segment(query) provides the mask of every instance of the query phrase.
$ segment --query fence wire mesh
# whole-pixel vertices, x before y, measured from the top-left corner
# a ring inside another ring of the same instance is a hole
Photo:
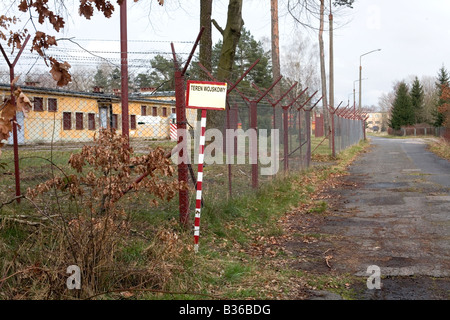
[[[364,132],[365,128],[364,121],[360,119],[351,119],[342,117],[336,114],[333,114],[334,128],[334,140],[335,152],[338,153],[356,144],[361,140],[364,139]]]
[[[19,161],[19,180],[22,194],[62,172],[69,175],[76,172],[67,164],[71,154],[80,152],[84,145],[91,145],[101,128],[114,128],[120,135],[124,120],[128,120],[130,144],[137,156],[157,147],[161,147],[170,153],[177,146],[177,129],[175,92],[158,90],[151,87],[131,89],[128,98],[128,119],[122,118],[121,94],[119,90],[107,89],[85,83],[86,87],[74,86],[61,89],[47,84],[47,81],[30,81],[40,79],[41,74],[28,74],[27,81],[21,79],[17,84],[32,102],[33,108],[25,115],[17,113]],[[260,186],[280,176],[297,172],[307,168],[311,163],[311,150],[330,155],[331,151],[322,135],[315,137],[314,112],[309,110],[314,103],[310,102],[301,109],[297,109],[308,97],[283,109],[282,104],[291,101],[286,99],[276,106],[264,100],[257,102],[255,112],[251,111],[251,102],[234,93],[228,96],[228,107],[223,114],[223,124],[208,133],[205,154],[216,160],[211,163],[205,163],[203,197],[211,203],[228,198],[233,198],[252,193]],[[192,138],[189,171],[189,192],[191,211],[195,202],[195,182],[197,178],[199,111],[187,108],[186,112],[188,132]],[[3,150],[1,161],[3,164],[0,197],[2,203],[15,196],[15,175],[13,147],[13,140],[11,136]],[[358,127],[357,121],[337,118],[336,143],[338,152],[362,139],[362,126]],[[0,86],[0,93],[4,99],[10,95],[10,84],[5,80]],[[280,122],[274,121],[276,112],[281,118]],[[95,73],[86,73],[86,77],[95,78]],[[175,209],[177,205],[175,199],[169,206]],[[256,128],[252,124],[252,117],[256,117]],[[315,147],[322,144],[318,151]],[[232,130],[229,137],[227,130]]]

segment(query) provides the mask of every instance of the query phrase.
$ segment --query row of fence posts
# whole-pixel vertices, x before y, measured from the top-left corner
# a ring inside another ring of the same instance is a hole
[[[284,147],[283,152],[284,171],[289,172],[289,156],[300,150],[300,159],[302,167],[304,162],[307,168],[311,165],[311,155],[315,151],[311,151],[311,112],[322,99],[318,99],[312,106],[306,107],[317,93],[316,90],[303,104],[299,105],[299,100],[306,92],[308,87],[294,98],[285,98],[297,86],[297,82],[283,93],[277,101],[269,92],[278,84],[282,77],[275,80],[269,88],[261,89],[254,85],[258,93],[257,97],[248,97],[236,87],[258,63],[259,59],[239,77],[235,83],[228,81],[227,98],[234,89],[247,104],[249,111],[249,129],[257,131],[258,127],[258,104],[264,99],[273,107],[273,128],[275,128],[275,108],[282,107],[283,126],[282,130]],[[196,40],[188,59],[183,68],[178,61],[173,43],[171,45],[175,70],[174,74],[175,84],[176,112],[177,130],[187,130],[185,91],[185,75],[188,67],[201,38],[204,29],[202,28]],[[330,108],[332,115],[332,127],[329,133],[325,136],[324,140],[331,135],[333,156],[336,154],[335,140],[340,126],[335,124],[335,117],[351,120],[361,120],[362,131],[365,139],[365,116],[360,112],[353,111],[348,108],[342,110]],[[189,191],[183,188],[179,193],[179,210],[180,222],[187,227],[189,221]],[[289,111],[297,112],[298,126],[298,136],[299,146],[293,150],[289,150]],[[17,130],[15,123],[13,132],[14,140],[14,156],[16,183],[16,193],[18,203],[21,195],[20,186],[18,144],[16,136]],[[191,166],[186,161],[178,162],[178,179],[181,183],[188,184],[189,173],[194,184],[196,184],[195,177]],[[226,129],[237,129],[238,109],[228,104],[226,111]],[[253,189],[257,189],[259,185],[258,172],[259,172],[258,153],[256,151],[256,160],[251,166],[251,185]],[[13,90],[14,68],[26,44],[27,38],[14,62],[10,63],[1,46],[0,48],[10,68],[11,78],[11,90]],[[229,196],[232,197],[232,165],[228,163],[228,186]],[[304,112],[306,138],[302,141],[301,110]],[[200,67],[213,81],[217,81],[206,68],[199,63]],[[179,145],[185,144],[183,135],[179,134],[176,139]],[[253,145],[258,146],[257,136],[252,134]],[[179,153],[179,159],[185,159],[182,151],[186,149],[181,147]],[[306,144],[306,153],[303,157],[302,149]],[[280,105],[284,99],[288,100],[286,104]],[[338,145],[346,147],[344,142]],[[236,142],[233,147],[237,148]]]

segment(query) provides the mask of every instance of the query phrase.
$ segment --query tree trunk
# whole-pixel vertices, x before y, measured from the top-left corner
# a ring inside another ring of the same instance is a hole
[[[280,60],[279,47],[279,34],[278,11],[278,0],[271,0],[271,27],[272,49],[272,69],[273,79],[275,80],[279,78],[281,74]],[[279,129],[281,134],[282,127],[282,108],[278,105],[274,111],[274,118],[275,128]],[[278,99],[281,95],[281,84],[277,84],[274,88],[274,96]]]
[[[220,81],[228,80],[233,81],[232,72],[236,49],[238,43],[241,35],[241,30],[244,23],[242,16],[242,8],[243,0],[229,0],[227,20],[226,28],[223,31],[223,43],[219,60],[218,65],[217,79]],[[222,128],[224,123],[225,113],[221,111],[212,111],[208,113],[208,127]]]
[[[212,0],[201,0],[200,5],[200,28],[205,27],[200,43],[199,62],[208,70],[212,69],[211,61],[212,45],[212,26],[211,22],[212,8]],[[206,81],[211,79],[202,71],[200,73],[200,80],[204,80]]]
[[[242,8],[243,0],[229,0],[227,23],[223,33],[223,43],[218,65],[218,80],[223,81],[227,79],[231,78],[232,69],[237,45],[239,41],[241,34],[241,30],[244,23],[242,17]]]
[[[325,8],[324,1],[326,0],[320,0],[320,21],[319,40],[320,60],[321,78],[322,92],[323,100],[322,98],[323,106],[324,120],[324,124],[325,134],[328,134],[329,130],[329,114],[328,110],[327,91],[327,84],[325,64],[324,41],[323,43],[324,20],[324,12]]]
[[[331,0],[330,0],[330,4],[329,25],[329,58],[329,69],[330,67],[329,74],[329,102],[330,106],[334,108],[334,57],[333,50],[334,52],[333,43],[333,16],[331,6]]]

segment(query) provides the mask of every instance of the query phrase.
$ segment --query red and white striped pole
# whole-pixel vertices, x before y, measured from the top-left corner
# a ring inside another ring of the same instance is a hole
[[[194,250],[197,254],[199,246],[200,224],[202,191],[203,173],[204,152],[205,146],[205,142],[206,120],[207,110],[202,109],[201,120],[201,130],[199,146],[198,169],[197,185],[196,200],[195,218],[194,225]]]

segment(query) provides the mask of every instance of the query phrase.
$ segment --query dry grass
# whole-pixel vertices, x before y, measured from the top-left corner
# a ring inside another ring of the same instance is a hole
[[[433,142],[429,144],[429,149],[436,154],[441,157],[445,159],[450,160],[450,142],[442,138],[437,141],[433,141]]]

